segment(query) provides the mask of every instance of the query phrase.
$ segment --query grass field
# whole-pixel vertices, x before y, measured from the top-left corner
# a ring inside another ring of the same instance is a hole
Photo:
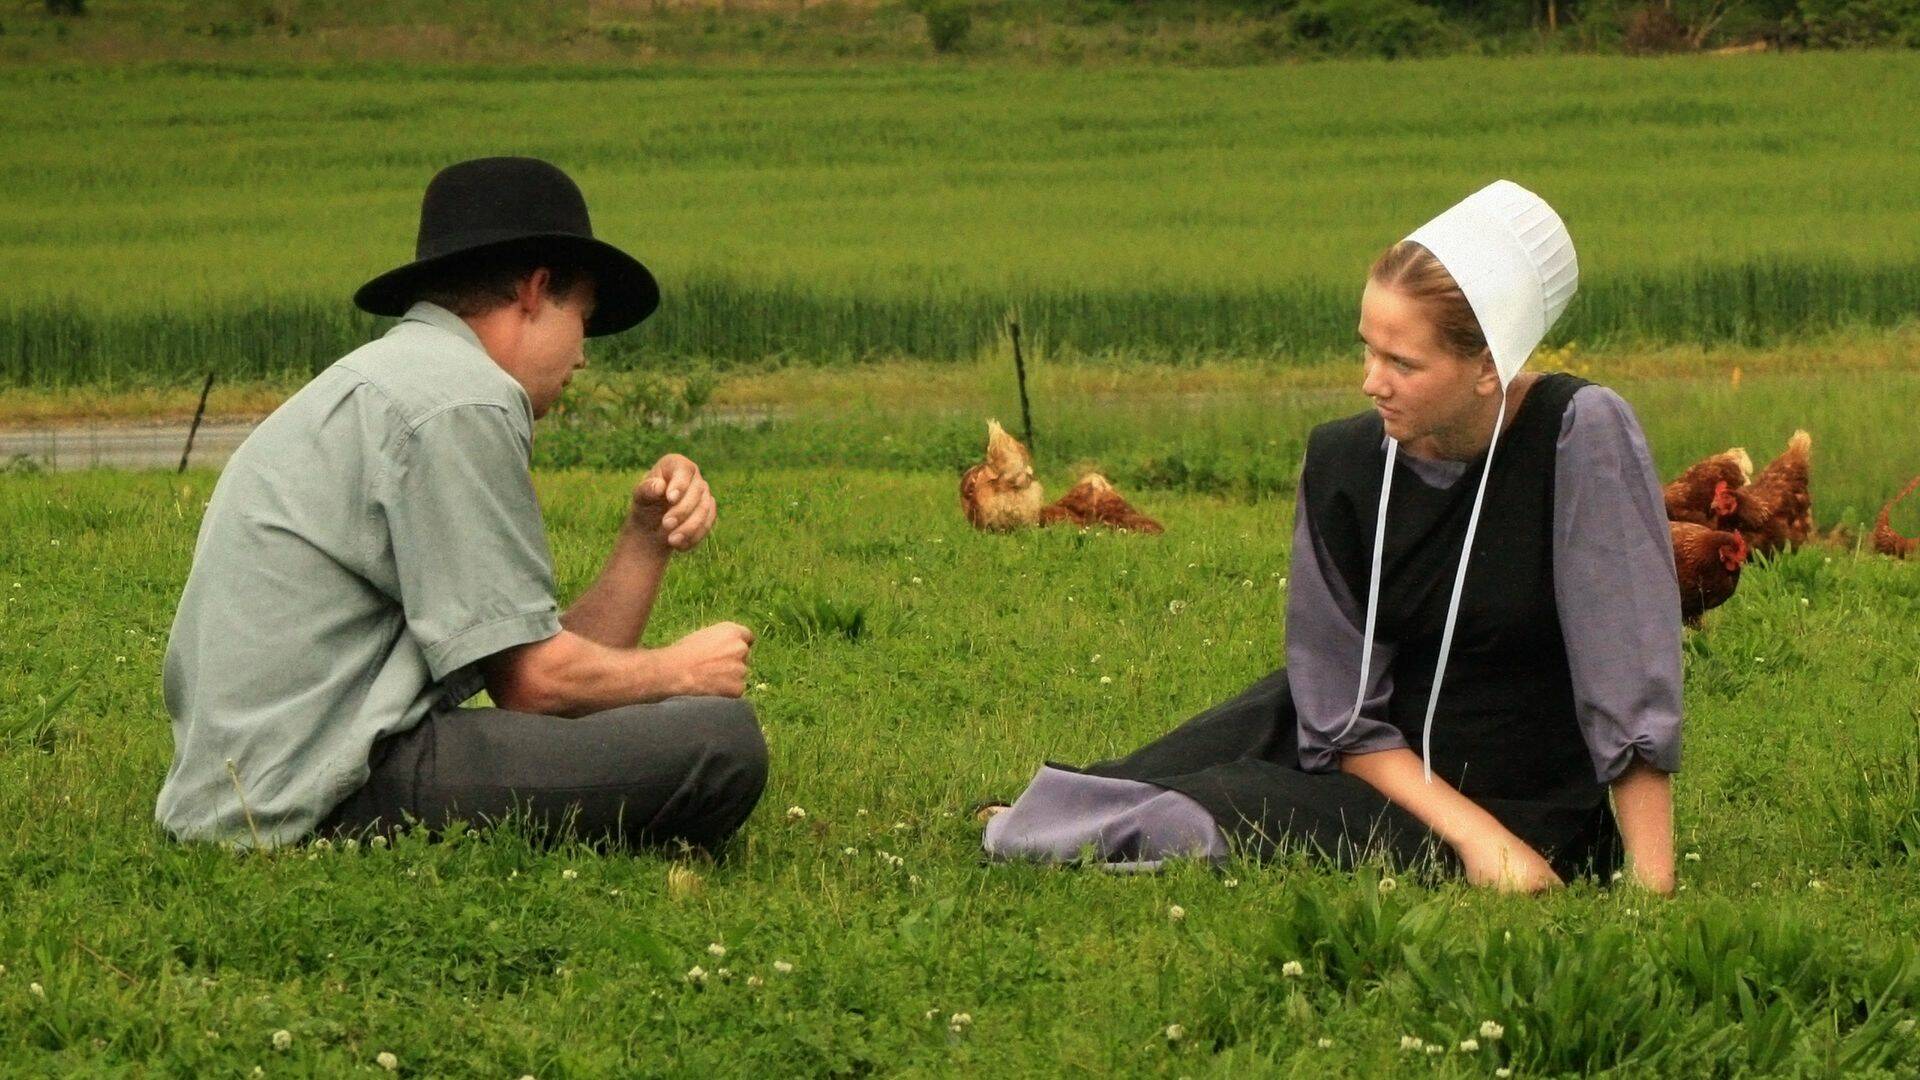
[[[722,530],[670,576],[651,641],[732,616],[760,630],[752,695],[771,738],[772,785],[730,860],[674,887],[667,859],[535,851],[516,835],[246,858],[167,844],[149,823],[170,747],[157,670],[211,475],[15,475],[0,487],[0,589],[8,657],[0,680],[0,1059],[25,1073],[338,1074],[390,1053],[412,1075],[1040,1075],[1554,1075],[1616,1068],[1629,1075],[1907,1075],[1920,1066],[1920,965],[1910,931],[1920,913],[1920,569],[1842,548],[1810,548],[1748,571],[1735,598],[1687,643],[1687,761],[1676,792],[1683,890],[1673,902],[1583,885],[1541,901],[1503,898],[1444,883],[1330,874],[1298,860],[1138,877],[979,865],[969,802],[1017,791],[1041,760],[1082,761],[1119,753],[1268,671],[1280,657],[1290,501],[1254,484],[1157,483],[1135,493],[1170,529],[1161,539],[1056,531],[995,538],[971,532],[956,513],[951,461],[979,437],[975,418],[849,411],[695,443],[723,501]],[[1883,371],[1878,379],[1617,380],[1646,418],[1664,467],[1739,439],[1759,449],[1800,423],[1816,430],[1816,497],[1823,517],[1914,470],[1902,426],[1914,376]],[[1096,408],[1047,412],[1042,479],[1059,485],[1076,456],[1136,469],[1169,440],[1251,476],[1291,479],[1305,422],[1350,409],[1311,385],[1255,398],[1140,402],[1131,430]],[[538,477],[564,597],[586,585],[618,520],[630,474],[543,469]],[[583,444],[543,430],[543,456]],[[652,452],[602,432],[609,455]]]
[[[1898,102],[1920,96],[1920,57],[1906,52],[1676,60],[1474,59],[1239,69],[776,71],[218,66],[21,67],[0,71],[0,174],[11,196],[0,208],[0,250],[12,287],[0,310],[0,382],[16,386],[190,382],[210,368],[237,377],[312,370],[367,336],[373,324],[341,310],[354,285],[408,255],[421,186],[437,167],[466,156],[505,151],[543,154],[571,169],[589,193],[599,232],[645,256],[666,284],[663,314],[600,354],[612,365],[694,357],[738,365],[900,356],[963,360],[999,346],[1001,317],[1016,307],[1038,351],[1079,356],[1315,358],[1347,344],[1356,285],[1376,251],[1492,176],[1507,175],[1540,190],[1562,210],[1581,248],[1584,286],[1555,340],[1766,343],[1850,325],[1892,326],[1920,309],[1918,136]]]

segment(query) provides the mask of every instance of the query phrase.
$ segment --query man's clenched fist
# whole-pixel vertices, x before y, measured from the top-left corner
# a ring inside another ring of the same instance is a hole
[[[672,680],[684,696],[718,696],[738,698],[744,695],[748,669],[748,655],[756,636],[745,627],[731,622],[721,622],[691,633],[661,651],[663,663],[678,676]]]

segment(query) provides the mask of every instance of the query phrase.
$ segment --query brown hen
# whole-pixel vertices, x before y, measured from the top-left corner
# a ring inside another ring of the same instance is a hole
[[[1901,492],[1883,506],[1877,515],[1873,537],[1875,552],[1904,560],[1920,550],[1920,537],[1905,537],[1894,530],[1891,524],[1891,513],[1894,506],[1920,488],[1920,476],[1916,476]]]
[[[961,507],[968,521],[977,528],[990,531],[1006,531],[1035,524],[1039,520],[1044,500],[1043,488],[1034,476],[1031,457],[1025,445],[1005,431],[997,421],[989,420],[985,461],[964,472],[960,482]]]
[[[1720,528],[1734,528],[1744,536],[1755,554],[1770,554],[1787,547],[1806,543],[1813,530],[1810,487],[1810,434],[1798,429],[1790,439],[1786,449],[1745,486],[1734,491],[1735,511],[1717,521]]]
[[[1682,620],[1689,626],[1699,627],[1703,613],[1722,604],[1733,595],[1749,551],[1746,539],[1738,532],[1724,531],[1689,522],[1670,522],[1670,535],[1680,588]]]
[[[1134,509],[1102,474],[1090,471],[1060,500],[1040,511],[1039,520],[1042,525],[1071,524],[1086,526],[1101,524],[1124,530],[1156,535],[1164,531],[1160,523]]]
[[[1663,493],[1669,520],[1714,526],[1720,517],[1732,515],[1736,508],[1732,490],[1744,487],[1752,473],[1751,459],[1743,448],[1733,448],[1697,462],[1666,486]]]

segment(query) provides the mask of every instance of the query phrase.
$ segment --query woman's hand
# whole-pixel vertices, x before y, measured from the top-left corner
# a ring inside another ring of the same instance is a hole
[[[1491,887],[1503,892],[1538,893],[1564,884],[1543,856],[1502,827],[1496,832],[1471,837],[1455,845],[1455,851],[1462,861],[1469,882],[1479,886]]]

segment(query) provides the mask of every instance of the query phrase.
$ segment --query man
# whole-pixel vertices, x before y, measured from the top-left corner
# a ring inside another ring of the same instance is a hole
[[[593,236],[582,193],[560,169],[532,158],[488,158],[447,167],[427,186],[414,262],[367,282],[354,301],[374,314],[403,316],[395,328],[322,372],[258,427],[230,460],[209,502],[169,643],[163,678],[176,749],[156,817],[174,836],[267,847],[313,834],[497,819],[518,811],[541,835],[573,834],[616,845],[679,842],[716,850],[746,818],[765,786],[766,748],[744,693],[752,633],[731,622],[707,627],[661,649],[637,648],[671,554],[694,549],[714,526],[716,502],[692,460],[667,455],[641,479],[601,576],[563,615],[555,609],[552,564],[528,468],[533,420],[550,409],[583,359],[582,338],[625,331],[658,307],[658,287],[644,265]],[[459,709],[483,684],[498,708]]]

